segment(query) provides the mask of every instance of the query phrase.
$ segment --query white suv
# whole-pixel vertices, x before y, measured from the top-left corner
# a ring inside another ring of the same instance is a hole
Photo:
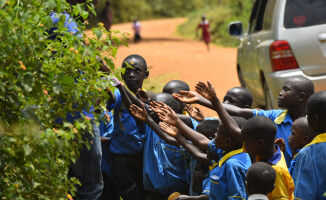
[[[237,63],[238,76],[242,86],[246,87],[252,94],[255,100],[256,106],[265,106],[265,108],[277,108],[277,98],[283,84],[288,77],[297,76],[304,76],[313,81],[316,91],[326,90],[326,0],[255,0],[248,27],[247,33],[243,34],[242,22],[232,22],[229,26],[229,34],[240,38],[240,44],[238,48]]]

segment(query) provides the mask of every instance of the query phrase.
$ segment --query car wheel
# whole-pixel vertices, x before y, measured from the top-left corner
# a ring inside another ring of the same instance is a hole
[[[264,90],[265,102],[265,110],[269,110],[274,108],[273,107],[271,97],[271,93],[268,87],[266,82],[264,82],[263,86]]]
[[[239,81],[241,85],[241,87],[247,88],[246,87],[246,85],[244,81],[242,73],[240,67],[238,67],[238,71],[237,69],[238,73],[238,75]]]

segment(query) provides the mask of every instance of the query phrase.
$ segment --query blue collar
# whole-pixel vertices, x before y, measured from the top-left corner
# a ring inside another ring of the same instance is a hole
[[[282,154],[280,149],[277,144],[276,146],[275,144],[275,146],[277,150],[272,157],[272,159],[271,157],[268,161],[268,163],[272,165],[276,165],[280,160],[282,156]]]

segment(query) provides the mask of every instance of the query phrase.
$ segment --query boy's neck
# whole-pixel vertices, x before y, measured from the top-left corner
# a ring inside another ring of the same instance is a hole
[[[305,105],[304,107],[298,108],[288,109],[288,112],[292,120],[293,121],[294,121],[299,118],[302,117],[306,116],[306,110]]]
[[[276,151],[275,146],[276,145],[270,145],[270,147],[266,148],[265,152],[261,154],[261,160],[262,162],[266,162],[267,163],[274,155]]]

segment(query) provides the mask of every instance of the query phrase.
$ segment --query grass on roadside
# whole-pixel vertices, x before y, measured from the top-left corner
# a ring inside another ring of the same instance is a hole
[[[162,90],[165,84],[169,81],[173,79],[177,79],[179,75],[178,73],[169,73],[171,74],[166,74],[153,77],[150,77],[144,81],[144,83],[143,87],[148,91],[155,92],[153,93],[158,93],[162,92]]]

